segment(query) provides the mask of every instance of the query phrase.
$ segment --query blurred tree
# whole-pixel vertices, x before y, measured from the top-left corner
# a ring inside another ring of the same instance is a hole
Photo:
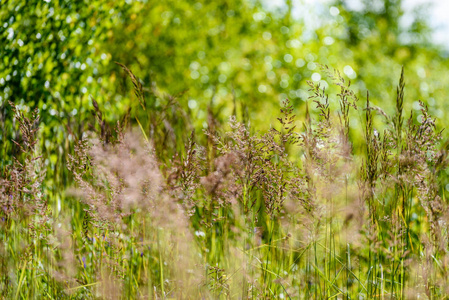
[[[393,98],[401,64],[405,66],[407,86],[413,86],[413,89],[407,89],[406,97],[408,105],[407,109],[419,110],[418,99],[421,99],[428,103],[433,114],[442,117],[442,112],[446,107],[444,101],[437,101],[444,98],[444,89],[440,88],[447,80],[443,70],[448,66],[447,61],[444,57],[444,51],[430,42],[430,28],[425,21],[428,17],[424,8],[420,6],[419,15],[417,11],[406,17],[412,19],[411,26],[404,27],[401,21],[404,13],[401,0],[390,0],[362,1],[362,6],[358,11],[350,10],[346,0],[337,0],[334,5],[339,8],[343,20],[342,24],[345,28],[339,37],[343,44],[343,49],[351,50],[349,65],[357,74],[356,84],[362,89],[369,89],[375,102],[381,104]],[[381,90],[377,84],[380,79],[383,83]]]

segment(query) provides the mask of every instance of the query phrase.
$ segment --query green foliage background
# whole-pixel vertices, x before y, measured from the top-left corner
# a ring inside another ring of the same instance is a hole
[[[375,10],[376,5],[367,1],[362,12],[347,11],[345,1],[337,1],[333,4],[340,12],[333,15],[328,10],[320,12],[321,26],[307,24],[304,19],[295,16],[295,11],[304,9],[300,1],[295,6],[290,2],[277,9],[267,10],[261,1],[222,1],[127,1],[121,2],[93,1],[3,1],[0,13],[1,29],[0,102],[3,120],[1,140],[8,141],[15,136],[8,123],[11,111],[7,101],[12,101],[25,110],[40,109],[44,136],[50,136],[54,142],[43,146],[53,168],[61,158],[59,148],[69,141],[66,126],[75,126],[78,135],[86,128],[92,107],[92,98],[96,99],[104,110],[109,121],[118,119],[132,104],[132,97],[125,73],[112,62],[117,61],[129,67],[149,90],[154,86],[173,95],[186,91],[178,101],[185,109],[190,102],[190,112],[197,128],[207,123],[207,108],[213,100],[214,111],[222,120],[234,113],[241,118],[246,115],[256,126],[269,127],[268,119],[274,119],[272,112],[276,112],[280,101],[288,97],[298,110],[302,110],[308,96],[306,82],[315,72],[320,73],[318,63],[342,70],[349,65],[355,72],[351,79],[354,87],[363,95],[369,88],[374,104],[381,105],[391,101],[401,65],[406,66],[406,75],[410,85],[419,88],[407,90],[407,95],[415,101],[423,98],[437,117],[442,117],[445,106],[443,93],[449,79],[444,73],[448,63],[443,51],[429,43],[429,31],[422,19],[416,19],[411,28],[401,28],[398,21],[401,15],[401,1],[377,1],[382,9]],[[419,107],[410,102],[408,109]],[[154,100],[153,107],[162,104]],[[3,150],[6,156],[11,149]]]

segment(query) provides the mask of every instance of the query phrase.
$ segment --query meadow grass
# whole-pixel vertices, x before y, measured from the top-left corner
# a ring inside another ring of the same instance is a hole
[[[179,105],[178,96],[163,95],[156,90],[146,90],[127,67],[120,64],[133,83],[138,104],[113,126],[107,123],[97,102],[93,100],[96,123],[90,131],[76,137],[64,167],[72,184],[57,186],[63,196],[59,200],[49,191],[44,158],[40,154],[38,112],[28,116],[12,105],[22,137],[13,143],[19,151],[12,165],[2,173],[0,196],[1,207],[0,284],[2,298],[19,299],[117,299],[175,299],[443,299],[449,296],[448,269],[448,209],[445,193],[448,144],[422,101],[420,111],[407,114],[403,109],[405,80],[402,72],[397,90],[394,115],[389,115],[373,105],[368,93],[363,97],[357,96],[339,72],[324,67],[323,72],[332,83],[331,92],[310,81],[310,98],[301,108],[304,117],[296,118],[293,104],[285,99],[276,125],[266,132],[257,132],[245,118],[230,117],[226,125],[218,120],[211,100],[208,111],[208,127],[203,131],[195,130],[188,113]],[[155,99],[163,105],[156,108]]]

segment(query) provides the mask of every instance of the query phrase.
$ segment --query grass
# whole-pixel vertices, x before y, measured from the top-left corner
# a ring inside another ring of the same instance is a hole
[[[96,124],[91,132],[74,137],[74,145],[66,164],[70,186],[58,186],[64,193],[60,202],[46,187],[45,163],[39,148],[38,113],[27,117],[11,103],[21,134],[21,139],[13,144],[19,151],[13,164],[3,172],[0,197],[1,207],[0,287],[2,298],[83,299],[87,298],[266,299],[443,299],[448,297],[447,219],[449,215],[445,189],[447,162],[447,142],[423,103],[418,116],[403,111],[405,79],[402,72],[397,90],[396,111],[391,117],[372,104],[368,94],[360,100],[339,72],[323,67],[332,85],[329,91],[310,81],[310,96],[305,106],[304,121],[300,127],[292,103],[285,99],[276,125],[267,132],[258,132],[246,122],[240,122],[233,115],[225,125],[217,119],[211,101],[207,128],[203,133],[195,129],[177,100],[180,96],[161,95],[157,90],[146,91],[128,67],[120,65],[133,82],[138,102],[114,127],[107,123],[97,102],[93,99]],[[358,120],[358,126],[351,126],[353,120]],[[131,129],[135,121],[139,127]]]

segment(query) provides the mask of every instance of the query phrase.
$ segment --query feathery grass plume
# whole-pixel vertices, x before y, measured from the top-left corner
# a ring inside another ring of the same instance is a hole
[[[167,180],[167,188],[169,189],[172,196],[180,201],[190,216],[194,215],[196,202],[195,196],[200,186],[200,177],[205,169],[204,162],[205,164],[204,156],[205,150],[203,147],[196,145],[194,130],[192,130],[190,137],[185,146],[185,154],[181,157],[177,156],[173,159],[174,161],[173,166],[169,173]]]
[[[115,262],[115,258],[122,252],[123,247],[141,248],[138,253],[144,255],[144,246],[153,243],[157,243],[158,247],[150,251],[166,261],[175,253],[177,257],[176,264],[166,264],[159,260],[159,272],[153,272],[146,275],[146,280],[160,282],[160,294],[165,297],[165,278],[171,278],[176,281],[174,294],[178,294],[192,282],[195,267],[191,260],[192,239],[188,224],[187,213],[166,192],[165,181],[160,171],[153,149],[143,146],[138,134],[124,134],[123,139],[112,145],[104,145],[92,140],[86,150],[82,144],[81,162],[88,162],[89,176],[77,173],[78,168],[71,166],[75,173],[75,177],[83,195],[83,201],[88,206],[86,211],[89,215],[89,221],[92,226],[89,231],[86,248],[96,252],[105,247],[109,249],[103,260],[91,263],[95,265],[107,265],[110,272],[122,280],[125,276],[135,276],[128,273],[133,269],[126,265],[128,260],[132,260],[137,253],[132,253]],[[136,278],[139,284],[145,286],[149,283]],[[170,250],[169,245],[177,246],[174,250]],[[149,262],[150,266],[154,257],[150,255]],[[95,277],[104,275],[91,274]],[[127,284],[126,289],[133,288]],[[97,245],[91,241],[98,241]],[[137,291],[131,291],[132,295]]]
[[[293,169],[293,164],[288,158],[288,146],[297,144],[299,140],[299,135],[293,130],[297,127],[293,124],[295,120],[295,115],[293,115],[293,107],[287,98],[283,103],[281,110],[282,117],[277,119],[281,126],[280,131],[272,127],[269,132],[263,135],[261,140],[263,157],[262,172],[257,185],[263,192],[265,200],[265,205],[268,213],[272,216],[276,213],[280,213],[288,190]]]
[[[339,116],[342,112],[331,113],[329,99],[325,89],[316,84],[309,82],[312,94],[309,98],[315,102],[319,117],[317,122],[313,123],[306,107],[306,115],[305,132],[301,136],[301,145],[304,154],[303,167],[296,176],[297,180],[294,188],[297,192],[291,196],[299,195],[298,199],[305,209],[295,218],[308,230],[300,235],[306,241],[308,257],[306,265],[311,269],[308,279],[311,283],[307,289],[308,293],[314,297],[323,297],[330,294],[332,290],[340,291],[332,282],[330,270],[340,265],[341,261],[332,250],[336,248],[337,233],[339,237],[342,232],[350,232],[349,221],[355,215],[361,215],[353,210],[360,210],[361,203],[357,202],[354,174],[355,165],[351,158],[350,142],[344,133],[344,123],[338,122]],[[355,237],[359,234],[351,232],[351,236]],[[344,221],[345,228],[340,227]],[[350,278],[346,276],[349,283]]]
[[[114,62],[118,65],[127,73],[131,80],[133,84],[134,88],[134,92],[143,110],[146,110],[146,103],[144,91],[142,84],[140,81],[133,73],[129,68],[122,64],[118,62]]]
[[[137,107],[132,106],[129,110],[136,121],[147,143],[153,142],[158,158],[163,163],[170,163],[170,158],[184,146],[182,142],[188,139],[189,131],[193,130],[192,122],[189,117],[189,113],[185,111],[179,101],[181,97],[186,94],[187,90],[183,90],[173,95],[160,91],[155,82],[151,82],[151,88],[143,87],[141,81],[135,76],[131,70],[122,64],[117,63],[126,73],[130,78],[134,86],[134,91],[138,99],[143,111],[139,111]],[[145,96],[145,91],[149,97],[147,102]]]
[[[379,145],[379,136],[378,131],[374,129],[373,124],[373,118],[372,109],[370,106],[369,96],[369,92],[367,92],[366,111],[365,115],[366,117],[365,133],[366,145],[366,162],[365,167],[366,173],[365,177],[369,188],[367,198],[369,202],[373,201],[372,196],[373,198],[375,184],[378,176],[378,171]],[[373,209],[370,209],[370,214],[375,212]],[[369,203],[370,207],[373,203]]]
[[[277,119],[281,125],[283,131],[279,131],[274,128],[271,128],[271,131],[275,134],[279,136],[281,145],[285,150],[286,144],[296,144],[299,138],[295,131],[296,125],[293,125],[296,116],[293,113],[293,106],[288,99],[283,101],[283,107],[280,111],[283,116]]]
[[[21,134],[19,141],[12,141],[19,150],[19,154],[14,159],[12,165],[1,174],[0,203],[1,209],[0,236],[3,246],[0,252],[0,260],[1,268],[5,271],[0,284],[3,296],[7,297],[12,295],[19,296],[24,285],[29,285],[30,295],[42,295],[36,284],[25,279],[25,268],[30,268],[39,264],[46,263],[39,250],[48,246],[52,223],[51,211],[48,205],[48,198],[44,191],[43,181],[46,173],[38,147],[39,116],[37,109],[29,117],[11,102],[10,103]],[[22,275],[17,278],[16,274]]]
[[[20,129],[21,135],[21,143],[14,141],[13,142],[20,150],[22,157],[15,158],[12,167],[5,176],[3,180],[6,194],[3,194],[2,201],[3,212],[6,218],[12,217],[17,219],[20,222],[22,218],[27,219],[28,225],[34,238],[38,236],[36,227],[49,225],[49,209],[47,205],[47,200],[44,195],[42,183],[45,176],[45,170],[43,165],[42,158],[37,147],[38,143],[39,117],[37,109],[33,112],[30,119],[12,103],[10,102]],[[48,233],[48,227],[44,230]],[[28,219],[29,216],[35,216],[32,218]]]
[[[405,85],[404,74],[404,65],[401,70],[401,73],[398,88],[397,86],[396,107],[396,113],[394,125],[396,130],[395,132],[398,145],[401,144],[402,134],[403,118],[402,114],[403,114],[404,92]],[[398,148],[398,151],[402,150]]]
[[[340,93],[336,94],[339,98],[340,113],[339,114],[343,136],[347,142],[349,140],[350,106],[357,111],[357,103],[359,99],[351,88],[351,81],[346,82],[338,70],[334,69],[332,70],[326,65],[320,67],[327,75],[340,89]]]
[[[223,169],[225,161],[233,162],[228,166],[232,168],[232,181],[238,184],[239,187],[230,198],[236,200],[243,206],[244,213],[249,213],[256,203],[257,199],[253,196],[256,186],[262,175],[263,151],[263,142],[258,136],[250,133],[248,128],[244,124],[237,122],[235,116],[231,116],[229,123],[231,130],[222,136],[207,129],[206,133],[213,146],[218,157],[215,163],[216,168]],[[202,182],[207,184],[206,176]],[[213,175],[208,179],[212,179]]]
[[[112,132],[110,127],[106,122],[103,117],[102,113],[96,100],[92,98],[92,102],[94,107],[94,113],[96,120],[100,127],[100,134],[99,136],[100,140],[104,141],[105,144],[109,143],[112,136]]]

